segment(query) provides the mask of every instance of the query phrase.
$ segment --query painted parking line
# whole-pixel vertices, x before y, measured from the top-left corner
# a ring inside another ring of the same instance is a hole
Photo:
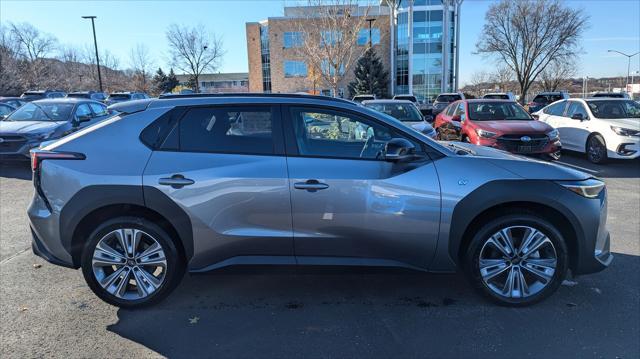
[[[601,172],[599,171],[587,168],[572,164],[560,161],[554,161],[554,163],[571,167],[575,169],[576,169],[594,174],[597,174]]]

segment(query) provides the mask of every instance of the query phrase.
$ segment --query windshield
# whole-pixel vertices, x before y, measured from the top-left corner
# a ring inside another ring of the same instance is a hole
[[[458,95],[440,95],[436,98],[436,102],[445,102],[450,103],[456,101],[461,100],[461,97]]]
[[[468,116],[470,120],[479,121],[513,120],[532,120],[528,113],[519,105],[513,102],[468,102]]]
[[[90,94],[78,93],[70,93],[72,94],[68,94],[67,97],[72,98],[90,98]]]
[[[422,117],[418,110],[413,104],[403,103],[400,104],[396,103],[370,103],[365,105],[367,107],[386,114],[400,121],[405,122],[418,122],[422,121]]]
[[[598,118],[609,119],[640,118],[640,104],[630,100],[621,101],[617,100],[599,100],[595,101],[588,101],[588,105],[594,116]]]
[[[508,95],[500,94],[490,94],[483,96],[483,98],[488,99],[503,99],[508,100],[509,98],[509,96]]]
[[[555,102],[564,98],[560,95],[537,95],[533,100],[534,103],[545,104],[547,104]]]
[[[73,104],[63,103],[43,103],[39,104],[33,103],[28,103],[18,109],[5,119],[5,121],[68,121],[72,110],[74,106]]]
[[[417,102],[417,100],[415,96],[406,96],[398,95],[400,96],[395,96],[394,99],[401,100],[407,100],[413,102]]]
[[[594,94],[593,97],[606,98],[625,98],[624,94],[620,93],[596,93],[598,94]]]
[[[109,97],[110,100],[126,100],[130,98],[132,96],[128,94],[111,94]]]

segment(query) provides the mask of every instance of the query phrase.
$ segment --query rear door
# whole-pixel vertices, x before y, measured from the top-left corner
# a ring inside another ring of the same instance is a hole
[[[290,195],[280,117],[280,106],[257,104],[225,106],[195,107],[186,109],[158,151],[154,151],[144,172],[145,200],[154,195],[166,195],[189,215],[193,229],[195,254],[190,264],[191,269],[202,269],[228,259],[252,262],[253,256],[268,256],[293,261],[293,246]]]
[[[296,259],[301,264],[335,263],[348,264],[377,264],[401,263],[427,268],[435,252],[440,214],[440,194],[438,178],[432,161],[428,158],[410,163],[394,163],[381,160],[380,155],[387,141],[393,138],[404,138],[413,142],[421,152],[423,144],[381,122],[347,111],[322,107],[291,106],[284,112],[289,116],[285,127],[289,170]]]

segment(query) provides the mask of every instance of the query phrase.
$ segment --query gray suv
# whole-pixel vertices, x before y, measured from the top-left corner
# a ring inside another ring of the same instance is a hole
[[[570,268],[575,275],[602,271],[612,260],[606,223],[606,190],[603,182],[584,173],[551,164],[530,160],[491,148],[455,143],[438,143],[389,116],[345,100],[310,95],[223,94],[217,95],[175,95],[114,105],[118,115],[31,153],[35,193],[28,211],[33,237],[33,252],[54,264],[81,269],[90,288],[106,302],[127,308],[147,305],[166,297],[180,281],[184,271],[202,272],[233,265],[357,265],[401,267],[445,273],[463,269],[476,288],[499,304],[518,306],[534,303],[554,293]]]

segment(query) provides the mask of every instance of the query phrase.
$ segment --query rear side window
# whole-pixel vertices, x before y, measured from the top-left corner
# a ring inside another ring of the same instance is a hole
[[[270,106],[243,107],[227,107],[193,108],[189,110],[180,122],[179,131],[180,150],[187,152],[210,152],[248,154],[274,154],[274,141],[272,131],[272,127],[274,115]]]

